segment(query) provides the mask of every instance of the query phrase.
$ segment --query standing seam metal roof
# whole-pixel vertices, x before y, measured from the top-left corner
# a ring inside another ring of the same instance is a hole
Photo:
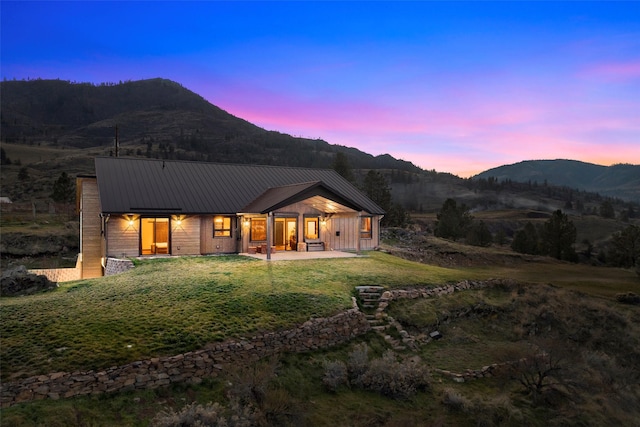
[[[333,170],[235,164],[228,164],[182,161],[169,161],[133,158],[97,157],[95,163],[102,213],[132,213],[233,214],[240,212],[271,188],[298,185],[300,190],[319,183],[328,191],[371,214],[385,214],[384,210],[363,194],[353,185]],[[272,195],[290,196],[293,189],[271,192]]]

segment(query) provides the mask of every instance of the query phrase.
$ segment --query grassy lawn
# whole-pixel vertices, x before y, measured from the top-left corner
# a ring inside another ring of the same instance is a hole
[[[361,258],[266,262],[241,256],[171,258],[137,261],[136,269],[120,275],[63,284],[57,291],[33,296],[1,299],[0,352],[3,382],[47,372],[97,369],[162,355],[176,354],[199,348],[211,342],[251,335],[261,331],[289,328],[312,317],[327,316],[350,307],[355,285],[375,284],[387,287],[434,286],[466,279],[510,278],[530,283],[555,284],[557,292],[568,292],[558,288],[578,289],[587,295],[566,300],[578,303],[580,298],[590,301],[585,309],[569,308],[563,322],[570,323],[574,315],[597,317],[592,321],[602,325],[608,321],[607,306],[619,311],[632,325],[637,323],[637,309],[617,305],[612,297],[618,292],[638,291],[640,281],[633,271],[591,267],[547,260],[510,266],[487,266],[449,269],[411,262],[380,252],[371,252]],[[548,416],[518,399],[517,384],[488,380],[458,384],[436,374],[432,383],[433,389],[403,402],[353,388],[328,394],[321,385],[325,360],[346,359],[348,352],[359,342],[368,342],[372,357],[380,357],[387,347],[378,335],[371,333],[343,346],[314,353],[283,355],[272,387],[287,392],[282,404],[297,404],[311,425],[421,425],[426,418],[442,425],[475,425],[478,414],[520,414],[533,425]],[[527,291],[531,299],[513,307],[517,294],[487,288],[433,299],[394,302],[387,311],[417,334],[444,313],[483,303],[523,316],[522,323],[504,314],[473,317],[439,326],[446,338],[424,346],[416,354],[431,367],[455,370],[479,367],[500,360],[500,354],[521,350],[520,324],[531,324],[523,318],[542,314],[547,306],[557,317],[565,303]],[[188,402],[224,401],[229,382],[220,377],[197,386],[175,385],[168,388],[23,404],[2,411],[3,422],[13,425],[116,425],[146,426],[156,413],[167,406],[179,408]],[[473,400],[473,409],[454,414],[442,405],[442,393],[451,388]],[[523,420],[519,415],[503,425],[521,425]]]
[[[369,284],[396,286],[438,284],[467,278],[468,273],[413,263],[380,253],[371,253],[369,258],[266,262],[240,256],[167,258],[139,262],[134,270],[120,275],[64,284],[55,292],[19,298],[2,298],[1,303],[2,317],[0,354],[3,380],[50,372],[97,369],[161,355],[175,354],[200,348],[208,343],[260,332],[287,328],[313,317],[327,316],[350,307],[354,286]]]
[[[120,275],[63,284],[57,291],[34,296],[0,299],[2,317],[0,354],[3,381],[49,372],[98,369],[152,357],[181,353],[203,347],[207,343],[245,336],[259,332],[288,328],[314,317],[327,316],[350,307],[354,286],[371,284],[392,287],[435,285],[467,279],[486,279],[492,277],[507,277],[530,282],[551,283],[607,297],[626,291],[638,291],[639,283],[636,276],[628,271],[550,262],[545,265],[525,265],[515,269],[505,267],[448,269],[411,262],[379,252],[371,252],[363,258],[265,262],[240,256],[171,258],[140,261],[134,270]]]

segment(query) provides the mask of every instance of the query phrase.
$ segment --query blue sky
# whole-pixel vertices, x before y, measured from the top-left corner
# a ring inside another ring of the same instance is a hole
[[[533,159],[569,158],[607,165],[615,163],[640,163],[640,2],[220,2],[216,1],[184,2],[4,2],[0,3],[1,25],[1,76],[6,79],[49,78],[98,83],[161,77],[177,81],[228,112],[267,129],[359,148],[374,155],[388,153],[426,168],[468,176],[498,165]]]

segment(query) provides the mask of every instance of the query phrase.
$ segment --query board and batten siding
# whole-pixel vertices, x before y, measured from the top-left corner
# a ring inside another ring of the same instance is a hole
[[[81,196],[79,208],[81,228],[81,240],[80,244],[81,258],[81,278],[93,278],[102,276],[103,242],[101,231],[100,204],[96,178],[78,178],[77,182]]]
[[[237,235],[237,229],[238,219],[232,216],[231,223],[231,237],[213,237],[213,223],[214,215],[202,215],[200,221],[200,236],[201,254],[232,253],[237,253],[239,249],[236,237]]]
[[[360,218],[355,214],[336,214],[328,220],[325,227],[326,231],[323,235],[323,239],[329,248],[335,250],[357,250],[357,239],[361,239],[360,240],[360,250],[371,250],[379,245],[378,239],[379,233],[379,216],[372,216],[372,238],[360,238]]]
[[[201,216],[188,216],[179,222],[171,220],[171,232],[170,236],[171,242],[171,255],[201,255],[201,249],[200,239],[201,231]]]

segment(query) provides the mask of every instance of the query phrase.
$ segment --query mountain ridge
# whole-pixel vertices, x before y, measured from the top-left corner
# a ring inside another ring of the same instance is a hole
[[[395,192],[404,191],[403,200],[410,206],[418,195],[409,193],[422,188],[411,188],[411,174],[440,176],[437,180],[461,187],[464,179],[446,172],[426,171],[408,161],[397,159],[388,154],[374,156],[355,148],[332,144],[320,139],[298,138],[275,131],[267,131],[241,118],[232,115],[176,82],[161,78],[143,80],[95,84],[43,79],[0,82],[0,134],[3,143],[60,148],[73,147],[87,152],[78,155],[74,161],[83,163],[76,171],[92,167],[87,156],[108,154],[113,151],[117,125],[121,155],[230,163],[248,163],[269,165],[330,168],[338,152],[343,153],[360,180],[370,168],[383,171]],[[548,164],[546,169],[540,166],[555,160],[522,161],[521,163],[490,169],[477,175],[471,179],[495,177],[499,180],[534,181],[598,192],[604,195],[640,202],[640,175],[636,165],[618,165],[609,167],[570,160],[557,160],[565,163],[561,168],[562,174]],[[573,175],[582,177],[574,180]]]
[[[528,160],[493,168],[476,175],[471,178],[475,180],[493,178],[499,181],[511,180],[518,182],[529,182],[541,184],[545,183],[588,191],[611,197],[615,197],[640,203],[640,165],[626,164],[617,164],[606,166],[576,160],[562,159],[553,160]]]
[[[421,169],[407,161],[394,158],[387,154],[374,156],[354,148],[331,144],[319,139],[298,138],[278,132],[265,130],[218,107],[178,83],[161,78],[108,84],[74,83],[58,80],[0,81],[2,118],[0,128],[4,142],[23,143],[46,142],[52,144],[83,148],[113,144],[116,124],[118,126],[120,145],[141,148],[150,143],[170,147],[175,158],[233,163],[258,163],[288,166],[329,167],[336,152],[345,152],[354,168],[391,168],[417,172]]]

